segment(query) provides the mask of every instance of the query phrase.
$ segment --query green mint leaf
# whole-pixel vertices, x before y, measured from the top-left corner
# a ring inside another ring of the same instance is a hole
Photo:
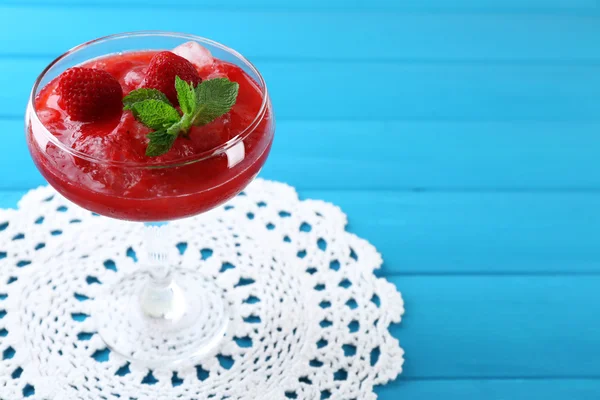
[[[196,107],[196,97],[195,92],[193,86],[189,84],[185,81],[181,79],[177,75],[175,85],[177,93],[178,99],[181,109],[184,114],[188,114],[193,113]]]
[[[152,99],[161,101],[171,105],[171,104],[166,95],[159,91],[155,89],[142,88],[133,91],[128,94],[123,100],[124,110],[131,110],[133,105],[143,101]]]
[[[131,110],[138,121],[155,131],[148,134],[149,142],[145,152],[148,157],[155,157],[167,153],[173,145],[179,134],[187,134],[192,125],[204,125],[229,112],[235,103],[238,95],[239,85],[225,78],[220,78],[204,81],[195,88],[190,84],[176,76],[175,83],[178,99],[183,116],[171,104],[163,93],[154,89],[139,89],[130,93],[123,101],[125,110]]]
[[[150,140],[146,149],[146,155],[150,157],[154,157],[162,155],[166,153],[170,150],[174,143],[178,135],[169,134],[166,130],[160,130],[153,132],[149,133],[147,136]]]
[[[132,108],[133,113],[136,118],[145,125],[156,130],[166,129],[176,123],[181,119],[181,116],[177,110],[172,106],[159,100],[149,99],[133,104]]]
[[[237,98],[239,87],[239,83],[230,81],[226,78],[217,78],[201,82],[195,90],[196,94],[196,100],[198,105],[194,111],[192,121],[192,125],[204,125],[229,112],[235,103]]]

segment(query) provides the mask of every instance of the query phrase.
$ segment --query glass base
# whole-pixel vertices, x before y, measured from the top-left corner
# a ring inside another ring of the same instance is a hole
[[[96,299],[93,318],[97,321],[98,333],[112,351],[129,360],[134,360],[149,367],[174,363],[192,358],[200,358],[216,350],[227,331],[229,320],[227,301],[224,292],[212,280],[195,271],[184,269],[173,269],[170,274],[173,278],[164,279],[162,283],[157,283],[147,271],[137,271],[125,277],[113,285]]]

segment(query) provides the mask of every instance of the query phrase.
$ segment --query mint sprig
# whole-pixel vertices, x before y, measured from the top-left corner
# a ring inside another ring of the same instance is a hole
[[[172,106],[160,100],[149,99],[134,104],[130,107],[135,117],[141,122],[148,127],[156,130],[167,129],[181,119],[179,112]]]
[[[195,109],[196,105],[196,97],[194,87],[190,84],[181,79],[177,75],[175,85],[180,106],[181,109],[184,114],[192,113]]]
[[[166,95],[158,90],[156,89],[142,88],[133,91],[128,94],[123,100],[124,108],[126,110],[131,110],[134,104],[142,101],[151,99],[160,100],[170,105],[171,104]]]
[[[177,134],[170,134],[165,130],[158,130],[148,134],[148,137],[150,140],[146,150],[146,155],[151,156],[157,156],[168,152],[173,145],[176,138],[177,138]]]
[[[159,156],[169,151],[180,134],[187,135],[191,127],[205,125],[220,117],[230,111],[236,101],[240,85],[225,78],[220,78],[203,81],[195,87],[176,76],[175,85],[181,112],[174,108],[163,93],[155,89],[136,89],[123,99],[124,109],[132,111],[137,120],[155,131],[148,134],[149,143],[146,149],[146,155],[152,157]]]
[[[218,78],[202,82],[196,89],[196,100],[198,105],[194,114],[193,112],[193,125],[205,125],[224,114],[228,112],[235,103],[237,98],[239,85],[237,83],[233,84],[227,78]]]

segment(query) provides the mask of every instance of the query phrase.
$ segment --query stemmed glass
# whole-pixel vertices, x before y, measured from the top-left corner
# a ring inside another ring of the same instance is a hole
[[[194,216],[216,207],[241,192],[257,175],[268,156],[274,135],[274,118],[265,82],[256,68],[239,53],[219,43],[193,35],[165,32],[135,32],[109,36],[80,45],[60,56],[47,67],[35,82],[27,107],[26,118],[26,133],[28,146],[35,164],[46,179],[58,192],[81,207],[104,216],[144,223],[144,242],[147,249],[140,262],[146,267],[126,276],[110,287],[97,299],[94,315],[99,333],[111,350],[127,358],[152,366],[200,357],[216,348],[226,333],[229,320],[227,296],[213,281],[192,268],[175,268],[169,263],[168,254],[162,247],[170,231],[166,221]],[[117,53],[147,50],[167,50],[189,41],[196,41],[212,52],[214,57],[236,65],[249,75],[262,95],[262,102],[254,118],[222,145],[207,151],[167,162],[137,162],[99,157],[66,145],[45,127],[36,108],[36,98],[43,87],[69,68],[99,57]],[[131,187],[141,182],[148,186],[150,190],[136,191]]]

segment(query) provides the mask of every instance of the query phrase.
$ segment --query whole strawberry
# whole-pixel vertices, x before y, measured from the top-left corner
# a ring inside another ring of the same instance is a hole
[[[191,84],[196,87],[202,80],[193,64],[187,60],[169,51],[164,51],[156,54],[151,60],[144,80],[141,86],[143,88],[149,88],[156,89],[164,93],[167,97],[174,105],[178,105],[178,100],[175,85],[176,76],[179,76],[182,80]]]
[[[58,90],[59,98],[58,103],[60,107],[64,109],[71,118],[76,121],[87,122],[97,121],[109,118],[118,115],[122,112],[122,104],[123,92],[120,83],[111,75],[107,72],[102,70],[91,68],[75,67],[67,70],[59,77]]]

